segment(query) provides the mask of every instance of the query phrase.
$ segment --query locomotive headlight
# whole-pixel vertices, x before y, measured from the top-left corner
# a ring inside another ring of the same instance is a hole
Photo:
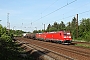
[[[71,36],[68,37],[71,38]]]
[[[66,38],[66,36],[63,37]]]

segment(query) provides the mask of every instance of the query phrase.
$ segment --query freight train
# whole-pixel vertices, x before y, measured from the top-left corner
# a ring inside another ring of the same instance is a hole
[[[40,33],[32,34],[34,33],[28,34],[27,34],[23,37],[28,38],[38,40],[48,41],[53,42],[60,43],[64,44],[62,43],[69,43],[70,44],[72,42],[71,33],[67,31],[60,31],[56,32],[48,32]]]

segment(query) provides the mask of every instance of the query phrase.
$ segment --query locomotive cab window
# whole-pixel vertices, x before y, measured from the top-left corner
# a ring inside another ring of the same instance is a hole
[[[71,34],[69,33],[64,33],[64,36],[69,36]]]
[[[60,35],[61,37],[61,32]]]
[[[63,34],[66,36],[68,34]]]

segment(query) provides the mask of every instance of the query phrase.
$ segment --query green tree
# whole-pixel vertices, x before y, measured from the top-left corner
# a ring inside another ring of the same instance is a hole
[[[76,18],[74,17],[71,22],[71,26],[70,27],[73,39],[74,38],[78,37],[75,35],[77,35],[76,32],[77,31],[76,28]]]
[[[57,29],[58,29],[58,23],[57,22],[53,22],[55,23],[51,26],[53,27]]]
[[[52,26],[49,30],[50,32],[55,31],[57,31],[57,28],[53,27]]]
[[[90,37],[90,18],[86,19],[82,19],[79,26],[79,37],[81,37],[83,39],[88,40],[89,37],[90,39],[89,35]]]
[[[72,23],[68,22],[66,27],[66,31],[67,30],[71,31],[71,24]]]
[[[34,30],[33,33],[38,33],[38,31],[36,30]]]
[[[49,30],[51,27],[50,23],[47,27],[46,31],[49,32],[51,30]]]
[[[61,23],[59,25],[59,29],[61,30],[65,30],[66,29],[65,25],[63,21],[61,21]]]

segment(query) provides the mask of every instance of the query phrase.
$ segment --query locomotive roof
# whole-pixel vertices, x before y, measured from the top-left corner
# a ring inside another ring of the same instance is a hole
[[[35,33],[38,34],[50,33],[62,33],[60,32],[65,33],[69,33],[70,35],[70,31],[55,31],[57,32],[53,31],[55,32],[48,32],[40,33]]]

